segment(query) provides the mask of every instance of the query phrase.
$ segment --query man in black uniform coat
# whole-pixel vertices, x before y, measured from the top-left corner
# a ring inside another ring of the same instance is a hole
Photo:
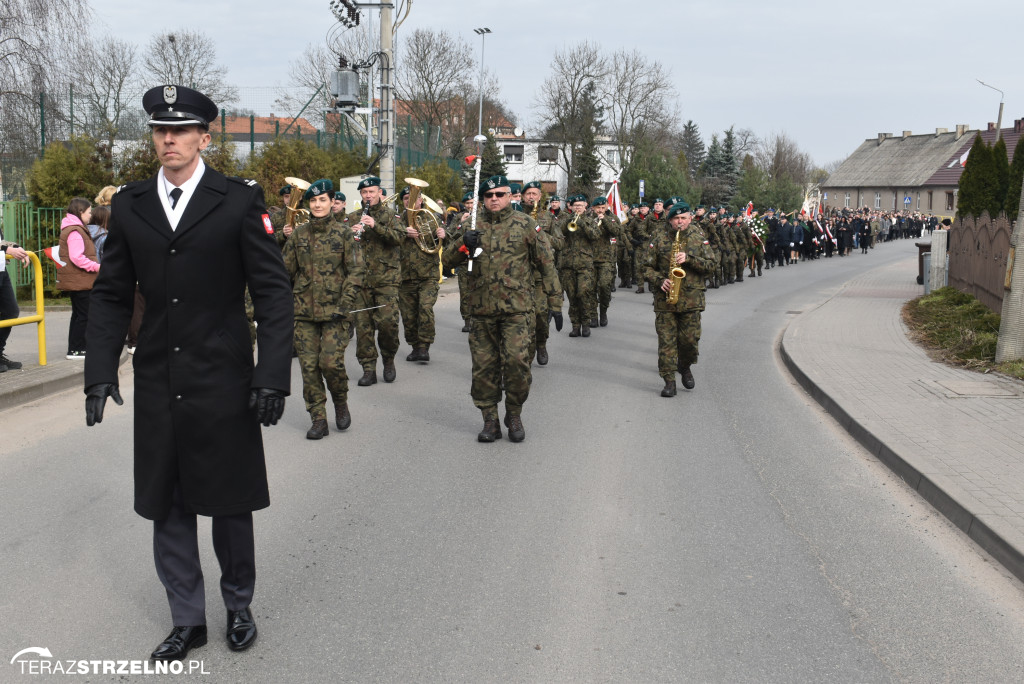
[[[92,291],[85,376],[87,425],[100,422],[107,396],[122,404],[118,389],[118,360],[130,318],[136,281],[147,303],[133,364],[135,393],[134,461],[136,513],[154,521],[154,560],[170,604],[174,629],[152,654],[153,659],[180,660],[193,648],[207,643],[205,593],[197,543],[196,514],[212,517],[213,545],[221,567],[220,589],[227,609],[227,643],[233,651],[248,648],[257,636],[250,606],[256,579],[252,512],[270,505],[260,423],[271,426],[281,416],[290,385],[293,308],[289,280],[264,204],[262,189],[253,181],[229,178],[205,166],[199,154],[209,143],[208,123],[218,115],[216,105],[201,93],[179,86],[161,86],[148,91],[143,99],[161,168],[155,177],[125,186],[114,196],[103,267]],[[244,305],[246,285],[254,305],[260,362],[254,366]]]

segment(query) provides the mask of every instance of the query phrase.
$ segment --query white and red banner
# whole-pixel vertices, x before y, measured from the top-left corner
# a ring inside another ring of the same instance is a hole
[[[44,254],[54,262],[57,268],[65,267],[67,263],[60,258],[59,249],[59,244],[54,246],[43,249]]]
[[[618,188],[619,181],[615,180],[606,197],[610,210],[622,223],[628,219],[628,213],[625,209],[621,200]]]

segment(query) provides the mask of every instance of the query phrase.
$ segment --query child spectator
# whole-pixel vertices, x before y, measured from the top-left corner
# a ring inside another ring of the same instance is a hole
[[[86,227],[92,217],[92,210],[89,201],[79,196],[71,200],[66,215],[61,224],[60,243],[60,253],[68,255],[67,264],[57,271],[57,287],[69,293],[72,309],[69,331],[67,360],[84,360],[86,352],[86,339],[85,335],[88,317],[90,292],[100,267],[97,257],[95,244]]]

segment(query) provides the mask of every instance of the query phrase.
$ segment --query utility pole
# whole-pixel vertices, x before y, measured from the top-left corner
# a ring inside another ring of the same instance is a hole
[[[380,128],[380,138],[384,154],[380,157],[380,175],[383,185],[390,192],[397,192],[395,173],[395,161],[394,157],[395,143],[393,101],[393,85],[392,81],[394,56],[393,49],[393,20],[392,13],[393,5],[384,1],[381,6],[380,23],[380,33],[381,51],[384,57],[381,66],[381,100],[379,124]]]
[[[996,137],[995,142],[998,142],[1001,136],[1001,123],[1004,106],[1004,94],[1001,90],[983,82],[979,79],[975,79],[982,85],[991,89],[995,90],[1000,93],[1001,96],[996,126]]]

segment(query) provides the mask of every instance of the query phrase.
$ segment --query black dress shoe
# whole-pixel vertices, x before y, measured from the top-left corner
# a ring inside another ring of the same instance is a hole
[[[666,398],[676,396],[676,383],[674,379],[669,380],[665,380],[665,386],[661,392],[661,396]]]
[[[183,660],[188,654],[191,648],[201,647],[207,643],[207,628],[205,624],[196,626],[175,626],[167,637],[151,654],[152,660]]]
[[[321,439],[329,434],[328,425],[326,419],[319,419],[313,421],[311,426],[306,434],[306,438],[310,440],[317,440]]]
[[[691,371],[690,366],[686,366],[681,370],[682,380],[683,386],[687,389],[693,389],[695,386],[695,381]]]
[[[228,611],[227,620],[227,642],[230,649],[234,651],[241,651],[250,647],[257,638],[257,629],[251,611],[248,607],[238,611]]]
[[[368,386],[377,383],[376,370],[365,370],[363,376],[356,382],[360,386]]]
[[[547,364],[549,360],[548,354],[546,348],[542,346],[538,346],[536,352],[536,356],[538,364],[543,366]]]
[[[395,382],[396,376],[396,370],[393,357],[389,359],[384,359],[383,364],[383,380],[387,383]]]
[[[497,419],[486,419],[483,429],[478,435],[478,441],[481,442],[489,443],[502,438],[502,433]]]
[[[339,430],[344,430],[351,426],[351,417],[347,403],[336,404],[335,409],[336,425]]]
[[[522,442],[525,438],[525,431],[520,415],[515,415],[513,416],[506,416],[509,433],[509,438],[511,442]]]

